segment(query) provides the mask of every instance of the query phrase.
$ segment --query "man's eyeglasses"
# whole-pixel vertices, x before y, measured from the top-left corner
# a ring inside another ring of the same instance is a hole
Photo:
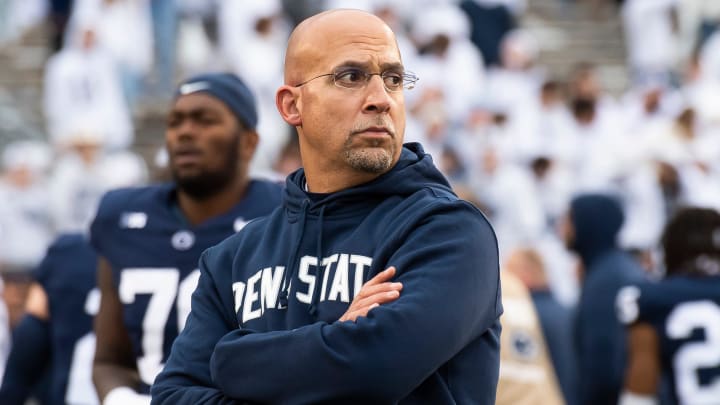
[[[296,85],[293,87],[299,87],[321,77],[332,76],[334,84],[338,87],[350,89],[358,89],[366,86],[372,76],[376,75],[380,76],[383,82],[385,89],[391,92],[399,91],[404,88],[409,90],[415,87],[415,83],[420,79],[414,73],[410,72],[386,71],[378,73],[370,73],[360,68],[352,67],[338,67],[331,73],[319,75]]]

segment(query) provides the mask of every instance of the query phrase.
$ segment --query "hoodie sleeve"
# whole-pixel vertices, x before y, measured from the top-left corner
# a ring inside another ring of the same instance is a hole
[[[206,251],[201,257],[200,262],[201,274],[198,285],[192,297],[192,310],[188,317],[185,327],[173,344],[171,353],[163,370],[158,376],[151,388],[152,404],[236,404],[234,400],[228,398],[213,385],[207,366],[215,344],[220,338],[233,329],[232,324],[233,320],[225,316],[224,304],[217,291],[212,276],[207,270],[206,259],[210,252]]]
[[[274,403],[318,403],[328,401],[338,401],[350,403],[378,403],[395,402],[407,396],[435,371],[495,325],[500,314],[498,249],[494,233],[483,216],[466,202],[440,205],[414,224],[412,231],[397,233],[403,235],[404,241],[385,241],[391,246],[397,246],[386,265],[395,265],[399,272],[397,280],[404,284],[400,299],[379,307],[355,322],[314,323],[294,330],[257,333],[237,330],[224,335],[215,347],[210,363],[210,372],[216,385],[229,397],[252,401]],[[485,357],[483,375],[497,377],[498,359],[497,346],[487,345],[481,349]],[[494,392],[495,382],[489,377],[478,382]]]

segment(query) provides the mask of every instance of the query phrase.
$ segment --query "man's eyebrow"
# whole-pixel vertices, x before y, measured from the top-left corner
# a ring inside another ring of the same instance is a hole
[[[336,68],[351,67],[356,68],[367,69],[369,64],[364,62],[361,62],[353,60],[348,60],[340,63],[336,65]]]
[[[352,60],[348,60],[340,63],[335,68],[349,67],[356,68],[360,68],[365,70],[369,70],[369,63]],[[388,62],[380,64],[381,72],[390,71],[395,71],[404,72],[404,67],[402,63],[396,62]]]
[[[389,62],[387,63],[383,63],[380,65],[382,71],[393,71],[404,72],[405,69],[402,63],[396,62]]]

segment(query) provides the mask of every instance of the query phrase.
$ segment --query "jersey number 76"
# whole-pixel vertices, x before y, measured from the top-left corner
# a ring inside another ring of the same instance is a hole
[[[144,383],[151,385],[157,375],[163,369],[164,345],[164,331],[173,306],[177,307],[177,318],[178,332],[183,329],[191,308],[191,296],[199,281],[200,272],[197,268],[180,282],[180,270],[174,268],[128,268],[121,272],[119,287],[119,296],[122,304],[133,304],[137,295],[151,295],[142,322],[142,356],[137,359],[137,366],[140,377]]]

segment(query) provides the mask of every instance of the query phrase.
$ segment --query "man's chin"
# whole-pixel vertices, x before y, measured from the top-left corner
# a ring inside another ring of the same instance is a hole
[[[204,172],[198,167],[194,166],[186,166],[182,167],[176,167],[172,169],[172,174],[174,181],[179,184],[188,183],[192,183],[198,181],[200,181],[203,176]]]
[[[198,170],[199,171],[183,171],[175,173],[174,180],[177,185],[178,189],[197,199],[204,199],[215,195],[222,190],[230,182],[229,177],[209,174]]]
[[[393,154],[391,148],[383,147],[363,147],[361,148],[355,148],[347,151],[346,156],[348,162],[354,169],[370,173],[383,173],[391,168],[393,160]]]

